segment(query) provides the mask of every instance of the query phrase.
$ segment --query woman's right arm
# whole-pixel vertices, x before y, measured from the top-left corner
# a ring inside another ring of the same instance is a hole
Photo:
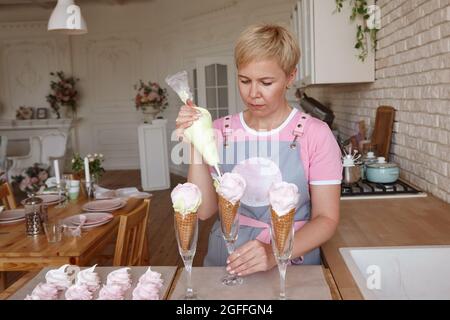
[[[198,216],[201,220],[206,220],[215,214],[218,210],[216,193],[214,189],[212,178],[207,164],[191,143],[191,154],[188,175],[188,181],[196,185],[200,188],[202,195],[202,202],[197,212]],[[177,135],[182,138],[184,130],[192,125],[193,121],[197,120],[200,116],[198,111],[193,108],[193,104],[189,101],[187,105],[182,106],[176,120]],[[194,161],[197,159],[201,159],[203,161]]]

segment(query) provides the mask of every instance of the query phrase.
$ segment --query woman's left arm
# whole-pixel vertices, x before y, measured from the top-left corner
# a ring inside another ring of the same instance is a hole
[[[295,233],[294,246],[292,256],[293,259],[299,257],[320,246],[332,237],[338,224],[339,219],[340,185],[310,185],[310,190],[312,215],[311,220]],[[252,240],[239,247],[229,258],[227,262],[227,269],[230,273],[245,276],[256,272],[268,270],[276,266],[276,261],[272,249],[271,244],[266,244],[256,240]]]
[[[339,221],[340,188],[340,184],[334,185],[310,185],[311,209],[311,220],[295,233],[293,253],[291,257],[295,258],[303,255],[315,248],[320,246],[331,238],[335,232]]]

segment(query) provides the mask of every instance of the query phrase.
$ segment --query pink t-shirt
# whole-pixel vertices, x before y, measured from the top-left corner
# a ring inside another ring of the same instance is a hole
[[[296,140],[302,146],[298,149],[303,163],[305,175],[307,177],[309,184],[316,185],[340,184],[342,177],[342,166],[340,149],[334,136],[326,123],[313,117],[308,117],[304,126],[304,134]],[[232,140],[237,141],[244,138],[249,140],[256,139],[260,141],[265,139],[269,140],[278,139],[281,141],[291,142],[294,137],[292,133],[303,113],[294,108],[286,120],[277,128],[266,132],[256,131],[246,125],[242,112],[231,116]],[[223,143],[223,138],[222,133],[224,118],[220,118],[213,122],[213,126],[216,130],[218,147],[221,148]]]

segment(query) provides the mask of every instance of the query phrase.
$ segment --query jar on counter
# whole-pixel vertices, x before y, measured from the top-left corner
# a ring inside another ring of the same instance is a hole
[[[378,162],[378,158],[375,156],[374,152],[370,151],[362,158],[361,174],[361,178],[364,179],[366,179],[366,173],[367,165],[370,164],[376,163]]]
[[[25,214],[26,228],[26,235],[32,236],[39,235],[42,231],[41,208],[43,202],[42,198],[32,197],[25,200],[24,205]]]

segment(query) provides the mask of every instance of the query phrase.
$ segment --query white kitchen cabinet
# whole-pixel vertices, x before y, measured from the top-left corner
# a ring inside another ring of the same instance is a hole
[[[170,188],[170,182],[168,156],[166,128],[167,120],[153,120],[152,124],[142,124],[138,126],[138,134],[140,159],[141,179],[143,191],[162,190]]]
[[[351,10],[349,2],[345,2],[341,12],[335,12],[336,6],[335,0],[298,0],[291,14],[291,25],[299,43],[301,52],[296,82],[297,86],[303,87],[314,84],[325,84],[371,82],[375,81],[375,55],[368,42],[369,52],[364,62],[358,59],[358,51],[354,48],[356,41],[356,22],[350,21]]]

